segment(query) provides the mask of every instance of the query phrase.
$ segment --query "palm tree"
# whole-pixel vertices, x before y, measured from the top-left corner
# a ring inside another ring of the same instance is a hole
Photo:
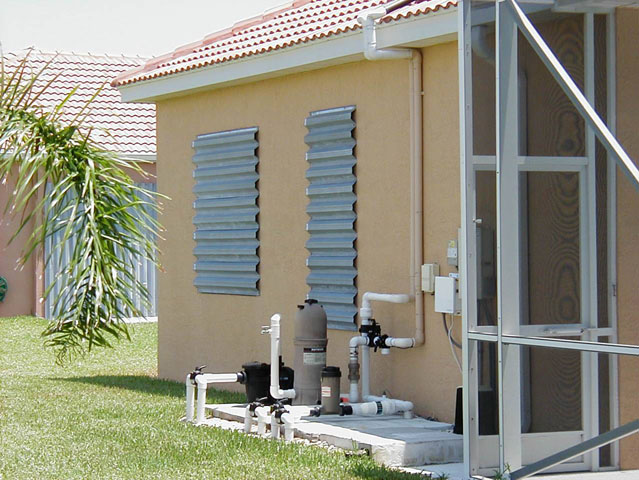
[[[127,173],[127,169],[142,172],[137,163],[123,159],[100,147],[92,137],[90,128],[82,123],[90,108],[91,98],[79,114],[69,121],[61,121],[64,106],[74,91],[53,109],[38,105],[38,98],[56,79],[43,82],[42,77],[49,64],[34,74],[29,72],[27,54],[17,67],[6,73],[4,63],[0,71],[0,180],[15,186],[4,212],[19,218],[18,227],[11,241],[34,219],[40,218],[23,249],[19,262],[23,264],[37,251],[42,248],[47,237],[57,232],[63,232],[64,241],[74,238],[74,246],[69,264],[60,265],[56,280],[61,288],[53,300],[52,321],[44,333],[45,345],[55,348],[59,363],[95,348],[111,346],[113,339],[130,338],[126,323],[119,319],[142,315],[131,300],[136,292],[146,300],[146,288],[131,274],[122,254],[126,252],[153,260],[155,245],[149,239],[158,233],[159,225],[152,217],[157,208],[154,193],[137,186]]]

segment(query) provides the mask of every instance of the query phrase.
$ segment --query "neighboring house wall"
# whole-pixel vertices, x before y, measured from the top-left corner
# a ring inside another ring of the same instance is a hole
[[[5,214],[0,211],[2,222],[0,230],[0,276],[6,278],[8,283],[8,290],[4,301],[0,303],[0,317],[23,315],[44,315],[44,304],[37,300],[37,287],[40,282],[40,292],[44,291],[44,275],[43,265],[36,265],[36,255],[32,256],[22,268],[16,268],[16,263],[25,244],[34,227],[33,220],[14,241],[8,244],[11,237],[15,232],[19,225],[20,216],[12,217],[11,213]],[[149,176],[144,176],[136,172],[129,172],[134,181],[155,183],[156,167],[154,163],[143,163],[142,168]],[[12,186],[10,181],[5,185],[0,185],[0,208],[4,208],[9,200]]]
[[[33,228],[33,222],[30,222],[26,229],[15,239],[9,244],[11,238],[19,226],[21,216],[13,217],[0,210],[0,217],[2,221],[0,229],[0,275],[8,281],[8,288],[4,301],[0,303],[0,317],[34,314],[36,306],[35,302],[36,294],[35,257],[30,258],[23,267],[18,267],[16,262]],[[4,209],[8,202],[12,190],[16,184],[9,179],[5,185],[0,185],[0,209]]]
[[[357,285],[359,297],[366,291],[409,293],[410,232],[409,99],[409,69],[406,61],[372,62],[366,61],[158,102],[158,190],[172,198],[160,218],[167,231],[159,246],[166,273],[159,273],[159,376],[179,380],[197,364],[208,364],[211,371],[237,371],[243,362],[253,360],[269,361],[268,339],[258,333],[274,312],[283,314],[283,353],[286,363],[293,364],[293,320],[297,306],[307,295],[306,204],[306,152],[304,120],[312,111],[355,104],[356,174]],[[198,294],[193,284],[193,150],[191,145],[196,135],[251,126],[259,126],[259,181],[260,297]],[[424,49],[425,131],[425,204],[426,260],[442,264],[442,273],[448,273],[445,258],[447,240],[455,239],[460,221],[456,44],[450,44]],[[438,416],[442,420],[453,421],[455,387],[462,383],[441,324],[441,315],[434,313],[430,296],[426,302],[426,345],[411,351],[394,350],[390,356],[372,355],[372,387],[376,394],[388,389],[395,396],[415,401],[419,414]],[[396,336],[414,335],[414,305],[375,305],[375,316],[386,333]],[[343,368],[342,387],[346,388],[348,340],[355,332],[329,330],[328,363]]]
[[[618,257],[618,305],[619,343],[639,345],[639,297],[638,293],[639,279],[639,194],[624,174],[618,173],[618,235],[617,239]],[[635,162],[639,159],[639,98],[637,84],[639,77],[639,59],[636,54],[639,41],[639,12],[634,9],[619,9],[617,13],[618,42],[617,47],[617,100],[618,138]],[[623,424],[639,418],[639,358],[624,356],[619,359],[620,397],[620,423]],[[621,465],[623,469],[639,468],[639,435],[635,435],[621,442]]]

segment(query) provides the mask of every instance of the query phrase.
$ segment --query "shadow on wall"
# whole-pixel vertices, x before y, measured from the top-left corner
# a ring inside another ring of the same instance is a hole
[[[163,380],[152,377],[141,375],[101,375],[99,376],[90,376],[67,378],[57,378],[56,380],[100,386],[107,388],[113,388],[129,390],[154,395],[158,395],[181,398],[185,398],[185,387],[183,383],[167,380]],[[213,389],[209,388],[207,391],[207,403],[244,403],[246,399],[244,394]]]

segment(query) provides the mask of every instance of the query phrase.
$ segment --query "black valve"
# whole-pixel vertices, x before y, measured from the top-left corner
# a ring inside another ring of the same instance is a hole
[[[339,415],[342,416],[349,415],[353,415],[353,409],[351,405],[343,404],[341,404],[340,407],[340,411]]]
[[[273,411],[274,415],[274,416],[277,422],[281,424],[281,416],[288,411],[282,406],[281,406]]]
[[[368,338],[368,347],[374,347],[376,352],[377,347],[375,344],[375,339],[381,335],[381,326],[374,319],[370,319],[371,323],[367,325],[361,325],[359,329],[359,333],[366,335]]]
[[[248,408],[249,406],[249,411],[251,412],[252,416],[255,416],[255,412],[257,408],[263,406],[263,402],[262,404],[260,401],[257,401],[249,403]]]
[[[189,374],[189,377],[192,382],[195,382],[195,378],[199,375],[202,374],[202,370],[208,366],[206,365],[202,365],[200,366],[196,366],[194,370]]]
[[[309,413],[309,416],[314,417],[320,417],[321,413],[321,407],[315,407],[311,409]]]
[[[391,347],[385,343],[389,337],[389,336],[385,334],[378,337],[376,337],[374,341],[375,351],[378,349],[376,348],[387,349]]]

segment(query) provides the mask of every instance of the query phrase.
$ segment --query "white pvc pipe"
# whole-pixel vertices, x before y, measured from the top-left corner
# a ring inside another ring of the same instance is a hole
[[[281,318],[280,314],[274,314],[271,318],[271,326],[270,330],[271,340],[271,375],[270,394],[274,399],[291,398],[295,398],[295,389],[281,390],[279,383],[279,361],[281,353],[280,338],[280,324]]]
[[[205,411],[207,387],[209,383],[234,383],[240,380],[237,373],[223,373],[221,374],[200,374],[195,377],[195,381],[197,385],[197,403],[196,424],[201,424],[205,419]],[[187,397],[187,403],[188,401],[188,395]],[[187,404],[187,410],[188,408],[188,402]]]
[[[295,417],[292,413],[289,412],[282,414],[281,419],[284,425],[284,435],[285,441],[292,441],[294,437],[295,429],[295,424],[299,419]]]
[[[263,406],[256,408],[255,412],[257,419],[257,423],[258,427],[257,432],[260,435],[264,435],[266,432],[266,422],[269,417],[269,409]]]
[[[408,338],[388,337],[385,342],[389,347],[393,347],[405,349],[411,348],[415,346],[415,338]]]
[[[365,317],[368,321],[372,316],[372,309],[371,302],[376,301],[381,302],[402,304],[410,302],[411,298],[408,294],[391,294],[385,293],[365,292],[362,298],[362,305],[360,309],[360,317]]]
[[[372,317],[372,309],[371,302],[378,301],[389,303],[408,303],[411,299],[410,295],[402,294],[392,294],[369,292],[365,292],[362,297],[362,306],[359,312],[361,325],[369,325]],[[361,391],[362,399],[370,395],[370,348],[361,348]],[[416,343],[416,339],[411,338],[413,347]]]
[[[252,424],[253,412],[251,412],[251,408],[250,404],[248,405],[247,405],[245,409],[244,424],[244,432],[246,433],[250,433],[251,431]]]
[[[400,412],[412,414],[414,407],[413,402],[393,399],[381,399],[383,400],[372,401],[363,403],[349,404],[353,411],[353,415],[367,416],[386,415],[392,415]]]
[[[194,414],[195,390],[195,386],[191,379],[190,373],[186,378],[186,422],[192,422]]]
[[[349,344],[350,356],[349,354],[350,361],[358,363],[358,347],[362,346],[366,346],[368,343],[368,337],[361,335],[350,338]],[[350,383],[349,400],[353,402],[357,402],[359,398],[358,385],[358,381],[353,379]]]
[[[276,412],[274,411],[271,415],[270,417],[271,421],[271,438],[275,439],[279,439],[280,437],[280,426],[277,421],[276,416]]]

